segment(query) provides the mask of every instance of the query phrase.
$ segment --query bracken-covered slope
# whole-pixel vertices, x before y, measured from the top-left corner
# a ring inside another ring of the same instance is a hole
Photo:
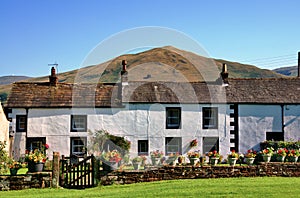
[[[77,70],[74,70],[58,74],[59,82],[74,83],[116,82],[120,81],[120,72],[122,67],[121,63],[124,58],[127,62],[128,77],[129,81],[149,81],[153,82],[158,81],[194,82],[201,81],[213,81],[218,78],[223,63],[227,64],[230,78],[271,78],[284,77],[284,76],[273,71],[261,69],[251,65],[241,64],[236,62],[232,62],[224,60],[208,58],[186,51],[169,46],[166,47],[150,49],[150,50],[135,54],[128,54],[117,57],[107,62],[96,65],[84,67]],[[48,76],[43,77],[33,78],[24,80],[30,82],[43,82],[48,81]],[[7,94],[11,86],[0,86],[0,94]]]

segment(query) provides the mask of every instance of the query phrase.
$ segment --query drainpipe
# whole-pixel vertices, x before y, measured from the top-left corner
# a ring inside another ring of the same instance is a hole
[[[28,130],[28,116],[29,108],[25,108],[26,114],[26,126],[25,139],[26,137],[25,142],[25,151],[27,148],[26,149],[27,145]]]
[[[284,118],[284,104],[281,104],[281,116],[282,124],[282,128],[283,138],[284,136],[285,129]]]
[[[300,77],[300,52],[298,52],[298,76],[296,77]]]

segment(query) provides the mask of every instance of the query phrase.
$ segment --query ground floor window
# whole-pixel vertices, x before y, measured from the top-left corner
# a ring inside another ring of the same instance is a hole
[[[284,141],[284,133],[282,132],[266,132],[266,140],[269,141]]]
[[[87,138],[85,137],[71,137],[71,150],[70,154],[73,155],[79,156],[83,156],[86,152]]]
[[[138,155],[148,155],[148,140],[138,140]]]
[[[166,137],[165,142],[165,151],[166,155],[173,153],[177,153],[177,151],[180,155],[182,152],[182,138],[180,137]]]
[[[44,137],[33,137],[35,138],[31,137],[33,138],[28,137],[26,140],[26,150],[31,151],[35,150],[36,149],[42,149],[44,144],[46,144],[46,138]]]
[[[217,137],[203,137],[203,152],[204,154],[214,150],[219,151],[219,138]]]

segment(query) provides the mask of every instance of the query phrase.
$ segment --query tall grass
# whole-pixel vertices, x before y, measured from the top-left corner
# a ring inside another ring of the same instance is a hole
[[[70,197],[74,198],[81,197],[116,197],[120,198],[125,197],[199,197],[291,197],[299,197],[300,193],[300,178],[292,177],[294,178],[272,177],[257,177],[253,178],[232,178],[210,179],[178,180],[142,183],[127,185],[123,185],[101,186],[94,188],[83,190],[53,189],[32,189],[17,191],[0,192],[0,197],[28,197],[32,198],[37,197]]]

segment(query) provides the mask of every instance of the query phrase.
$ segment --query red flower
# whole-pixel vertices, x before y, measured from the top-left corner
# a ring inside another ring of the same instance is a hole
[[[45,149],[48,149],[49,147],[49,145],[48,144],[44,144]]]

